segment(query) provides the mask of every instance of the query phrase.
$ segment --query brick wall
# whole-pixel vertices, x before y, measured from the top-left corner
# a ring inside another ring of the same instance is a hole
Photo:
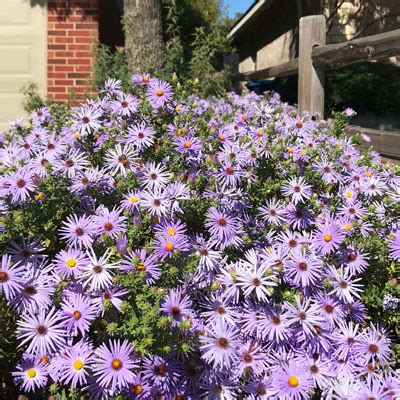
[[[87,94],[92,93],[91,82],[93,74],[93,46],[98,39],[98,0],[48,0],[48,56],[47,95],[49,99],[64,101],[72,99],[80,100]]]

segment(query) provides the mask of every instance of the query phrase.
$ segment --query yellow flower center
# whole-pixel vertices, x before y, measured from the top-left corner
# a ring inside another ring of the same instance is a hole
[[[297,387],[299,383],[298,378],[294,376],[290,376],[288,380],[288,382],[289,386],[293,388]]]
[[[307,154],[306,151],[302,150],[301,153],[302,156],[305,156]]]
[[[165,249],[166,251],[170,251],[174,248],[174,244],[171,242],[167,242],[165,245]]]
[[[188,149],[189,148],[191,147],[191,143],[189,141],[185,141],[187,142],[184,142],[184,147]]]
[[[79,132],[74,132],[73,135],[74,138],[78,138],[80,136]]]
[[[247,120],[247,114],[242,114],[241,117],[241,119],[245,120],[246,118]]]
[[[178,105],[178,106],[175,107],[176,112],[177,111],[181,111],[182,109],[182,107]]]
[[[143,77],[143,82],[148,83],[149,81],[149,77],[145,77],[147,76]]]
[[[340,142],[338,142],[336,143],[337,147],[342,147],[342,143]]]
[[[350,231],[351,229],[351,225],[347,223],[345,225],[344,223],[344,228],[346,231]]]
[[[143,262],[139,262],[137,266],[137,269],[141,271],[144,271],[146,268],[144,263]]]
[[[328,234],[326,234],[324,235],[324,239],[326,242],[330,242],[332,239],[332,235]]]
[[[176,132],[176,135],[179,136],[183,134],[183,130],[182,129],[178,129]]]
[[[113,359],[111,365],[111,366],[114,370],[118,370],[121,369],[123,364],[121,360],[117,359]]]
[[[262,137],[263,136],[263,132],[262,131],[258,131],[257,134],[258,137]]]
[[[173,228],[168,228],[167,231],[170,236],[174,235],[176,232],[177,231]]]
[[[49,361],[49,357],[45,356],[44,356],[40,358],[39,363],[41,363],[48,364],[50,360]]]
[[[32,379],[36,377],[37,373],[35,369],[33,368],[29,368],[31,369],[28,369],[26,373],[27,377]]]
[[[365,174],[366,177],[369,177],[373,174],[371,172],[367,171]]]
[[[43,192],[39,192],[35,197],[38,201],[43,199],[44,198],[44,194]]]
[[[76,265],[76,260],[74,259],[67,259],[66,264],[68,268],[74,268]]]
[[[352,192],[348,191],[347,193],[346,191],[346,196],[347,198],[351,198],[353,196]]]
[[[161,96],[165,93],[164,92],[162,89],[159,89],[156,91],[156,95],[160,97]]]
[[[287,151],[290,155],[291,154],[293,153],[293,149],[292,148],[288,148]]]
[[[77,310],[73,312],[73,316],[75,320],[79,320],[80,319],[82,315],[80,311],[78,310]]]
[[[81,370],[83,368],[84,364],[81,360],[75,360],[73,364],[73,368],[76,370]]]
[[[133,203],[137,203],[139,199],[137,197],[133,196],[130,198],[130,202]]]
[[[142,393],[143,389],[142,385],[135,385],[134,389],[134,393],[137,395]]]

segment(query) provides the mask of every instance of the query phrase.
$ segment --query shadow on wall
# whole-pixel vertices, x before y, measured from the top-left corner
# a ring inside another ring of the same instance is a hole
[[[97,7],[97,0],[23,0],[30,3],[32,7],[37,6],[44,7],[46,4],[51,3],[51,7],[54,11],[57,16],[59,21],[63,21],[67,19],[73,13],[76,8],[80,8],[82,11],[82,21],[85,21],[86,18],[89,18],[93,15],[94,11]]]

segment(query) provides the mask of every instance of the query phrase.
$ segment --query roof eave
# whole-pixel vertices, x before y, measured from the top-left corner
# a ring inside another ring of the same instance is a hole
[[[239,19],[237,23],[233,26],[228,35],[228,38],[232,38],[237,35],[237,34],[244,26],[244,25],[256,15],[267,1],[268,0],[260,0],[256,3],[254,3],[252,7]]]

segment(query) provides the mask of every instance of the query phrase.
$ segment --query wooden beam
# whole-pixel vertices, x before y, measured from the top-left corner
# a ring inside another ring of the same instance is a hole
[[[360,148],[367,149],[371,146],[373,146],[374,150],[381,154],[381,156],[391,160],[399,164],[400,156],[400,131],[387,131],[365,128],[359,126],[353,125],[348,125],[345,129],[345,131],[348,135],[363,134],[367,135],[371,139],[371,143],[363,143]]]
[[[385,33],[360,38],[337,44],[331,44],[314,48],[312,52],[312,59],[315,66],[337,67],[341,67],[359,62],[372,61],[393,56],[400,55],[400,29],[396,29]]]
[[[326,42],[326,28],[325,17],[321,15],[310,16],[302,17],[299,22],[299,68],[298,91],[298,103],[300,112],[308,112],[312,114],[318,113],[324,116],[324,92],[325,72],[323,67],[314,67],[312,57],[311,58],[314,46],[323,46]]]
[[[241,81],[250,81],[267,79],[275,77],[283,77],[292,75],[296,75],[298,72],[298,57],[287,62],[281,64],[256,71],[247,72],[245,73],[241,73],[234,75],[234,79],[237,79]]]

